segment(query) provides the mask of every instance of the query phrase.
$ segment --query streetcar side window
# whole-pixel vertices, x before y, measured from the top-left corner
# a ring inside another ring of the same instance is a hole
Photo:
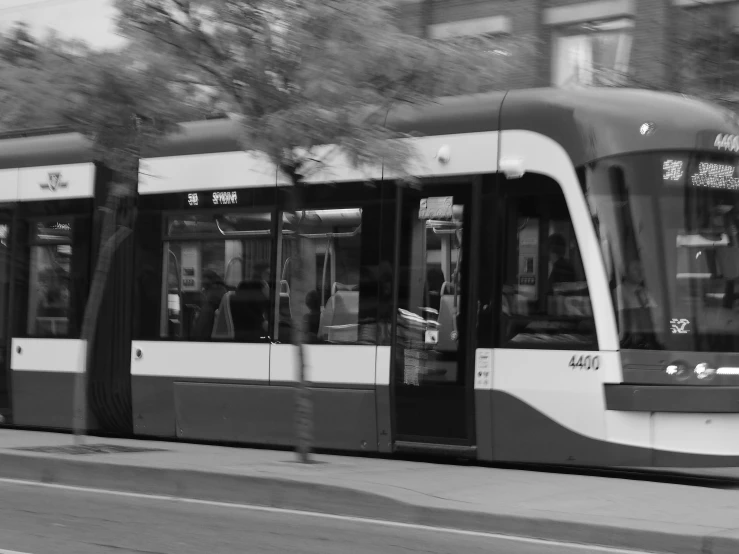
[[[167,217],[166,226],[167,239],[163,247],[164,263],[163,297],[160,330],[160,337],[196,341],[211,341],[265,342],[269,340],[271,287],[272,217],[270,213],[210,213]]]
[[[582,261],[569,212],[561,189],[557,183],[545,177],[530,175],[510,188],[507,198],[506,245],[501,316],[501,344],[507,348],[580,349],[596,348],[597,343],[592,308]]]
[[[303,209],[296,212],[282,211],[277,248],[276,284],[272,335],[281,342],[290,342],[294,323],[301,323],[305,341],[310,344],[389,344],[392,309],[392,264],[395,237],[393,231],[395,189],[391,186],[368,186],[362,183],[339,186],[313,185],[305,190]],[[302,278],[298,278],[299,261],[302,267]],[[282,206],[290,206],[286,198]]]
[[[31,230],[30,263],[27,330],[28,336],[39,337],[67,337],[71,334],[70,321],[72,309],[71,281],[72,271],[72,258],[73,248],[72,241],[73,219],[61,219],[57,221],[40,221],[33,223]]]
[[[377,300],[379,276],[362,265],[363,242],[376,242],[377,235],[363,233],[363,220],[367,217],[361,207],[337,208],[309,210],[305,212],[305,220],[299,226],[295,214],[285,213],[279,249],[281,254],[278,325],[277,335],[280,340],[289,340],[294,309],[301,308],[306,343],[375,344],[377,340]],[[303,281],[299,287],[295,270],[298,260],[297,233],[303,237]]]

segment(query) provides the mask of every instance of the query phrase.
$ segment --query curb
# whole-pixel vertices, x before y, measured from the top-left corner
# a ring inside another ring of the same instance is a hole
[[[329,514],[439,527],[599,546],[676,554],[734,554],[739,551],[739,538],[646,530],[562,520],[427,507],[403,502],[380,495],[341,487],[273,477],[260,477],[226,474],[184,469],[163,469],[131,464],[127,465],[42,456],[0,453],[0,478],[137,493],[318,512]]]

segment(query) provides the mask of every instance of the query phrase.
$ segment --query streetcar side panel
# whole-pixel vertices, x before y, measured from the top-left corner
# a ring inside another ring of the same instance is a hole
[[[278,173],[259,156],[241,152],[225,152],[149,159],[143,164],[149,175],[141,188],[141,203],[150,221],[150,230],[163,229],[155,239],[140,237],[141,254],[157,271],[160,290],[149,287],[148,306],[142,295],[137,340],[133,341],[131,358],[135,432],[142,435],[169,436],[193,440],[210,440],[279,445],[293,444],[295,433],[295,362],[290,340],[290,314],[297,299],[289,270],[294,245],[282,239],[282,229],[292,224],[284,215],[286,196],[278,187]],[[376,345],[366,338],[360,341],[356,325],[348,330],[333,325],[340,344],[309,344],[304,347],[315,415],[314,444],[320,447],[353,450],[377,450],[377,422],[375,398]],[[359,258],[370,256],[380,248],[372,229],[378,226],[383,214],[381,194],[369,194],[353,203],[351,194],[334,194],[332,189],[312,187],[318,195],[308,203],[327,204],[315,212],[344,231],[334,245],[325,244],[328,234],[308,244],[316,259],[309,275],[326,283],[321,292],[327,302],[334,297],[333,321],[348,323],[374,306],[351,289],[359,284]],[[191,308],[208,263],[219,265],[228,290],[226,296],[235,301],[241,285],[251,286],[257,279],[266,284],[265,325],[260,336],[234,335],[236,308],[221,301],[219,315],[204,336],[196,337],[182,313]],[[333,179],[354,181],[361,176],[339,161],[331,165]],[[188,233],[186,226],[207,220],[215,224]],[[223,311],[231,310],[231,320],[221,327]],[[229,217],[244,229],[227,230]],[[333,322],[321,322],[322,333]],[[351,189],[362,191],[361,183]]]
[[[8,371],[8,390],[0,392],[6,422],[17,425],[44,428],[72,429],[73,384],[82,364],[83,348],[79,333],[89,282],[92,245],[89,238],[93,233],[92,213],[97,186],[103,185],[108,176],[94,165],[91,145],[81,135],[51,132],[35,136],[13,136],[0,140],[0,171],[4,204],[0,209],[0,236],[2,296],[2,364]],[[90,428],[97,429],[97,421],[91,416]]]
[[[502,273],[502,302],[495,326],[497,333],[493,348],[478,354],[475,388],[480,402],[489,404],[490,423],[479,423],[492,434],[492,458],[497,460],[578,463],[607,462],[611,458],[607,448],[597,452],[584,438],[605,441],[609,440],[602,389],[605,382],[622,382],[616,330],[611,305],[603,300],[609,292],[597,241],[574,168],[563,148],[543,135],[525,131],[504,131],[501,135],[501,168],[513,159],[524,168],[523,175],[509,178],[500,173],[498,201],[504,203],[503,218],[498,227],[505,248],[497,253],[498,271]],[[481,255],[497,255],[492,250]]]
[[[79,336],[83,312],[89,285],[92,225],[91,217],[96,169],[91,163],[19,169],[18,196],[18,213],[13,227],[14,251],[13,336],[11,346],[11,365],[13,388],[13,424],[26,426],[71,429],[75,378],[83,366],[84,346]],[[91,417],[92,429],[96,428],[95,420]],[[57,179],[56,188],[49,179]]]

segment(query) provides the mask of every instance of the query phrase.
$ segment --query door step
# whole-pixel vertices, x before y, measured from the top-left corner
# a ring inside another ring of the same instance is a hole
[[[403,441],[395,441],[394,446],[394,451],[401,453],[417,453],[458,457],[469,458],[473,459],[477,457],[477,446],[444,444],[434,443]]]

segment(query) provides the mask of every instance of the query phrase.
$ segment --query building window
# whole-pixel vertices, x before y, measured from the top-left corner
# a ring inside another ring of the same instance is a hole
[[[632,44],[633,21],[628,18],[598,23],[590,23],[560,28],[553,35],[552,65],[553,85],[560,87],[612,85],[622,83],[628,70]]]
[[[497,66],[494,72],[496,78],[501,88],[507,88],[521,66],[528,66],[530,60],[537,50],[533,41],[530,37],[512,33],[512,20],[509,16],[499,15],[488,17],[479,17],[471,19],[428,25],[428,34],[430,38],[453,43],[471,51],[487,53]]]

